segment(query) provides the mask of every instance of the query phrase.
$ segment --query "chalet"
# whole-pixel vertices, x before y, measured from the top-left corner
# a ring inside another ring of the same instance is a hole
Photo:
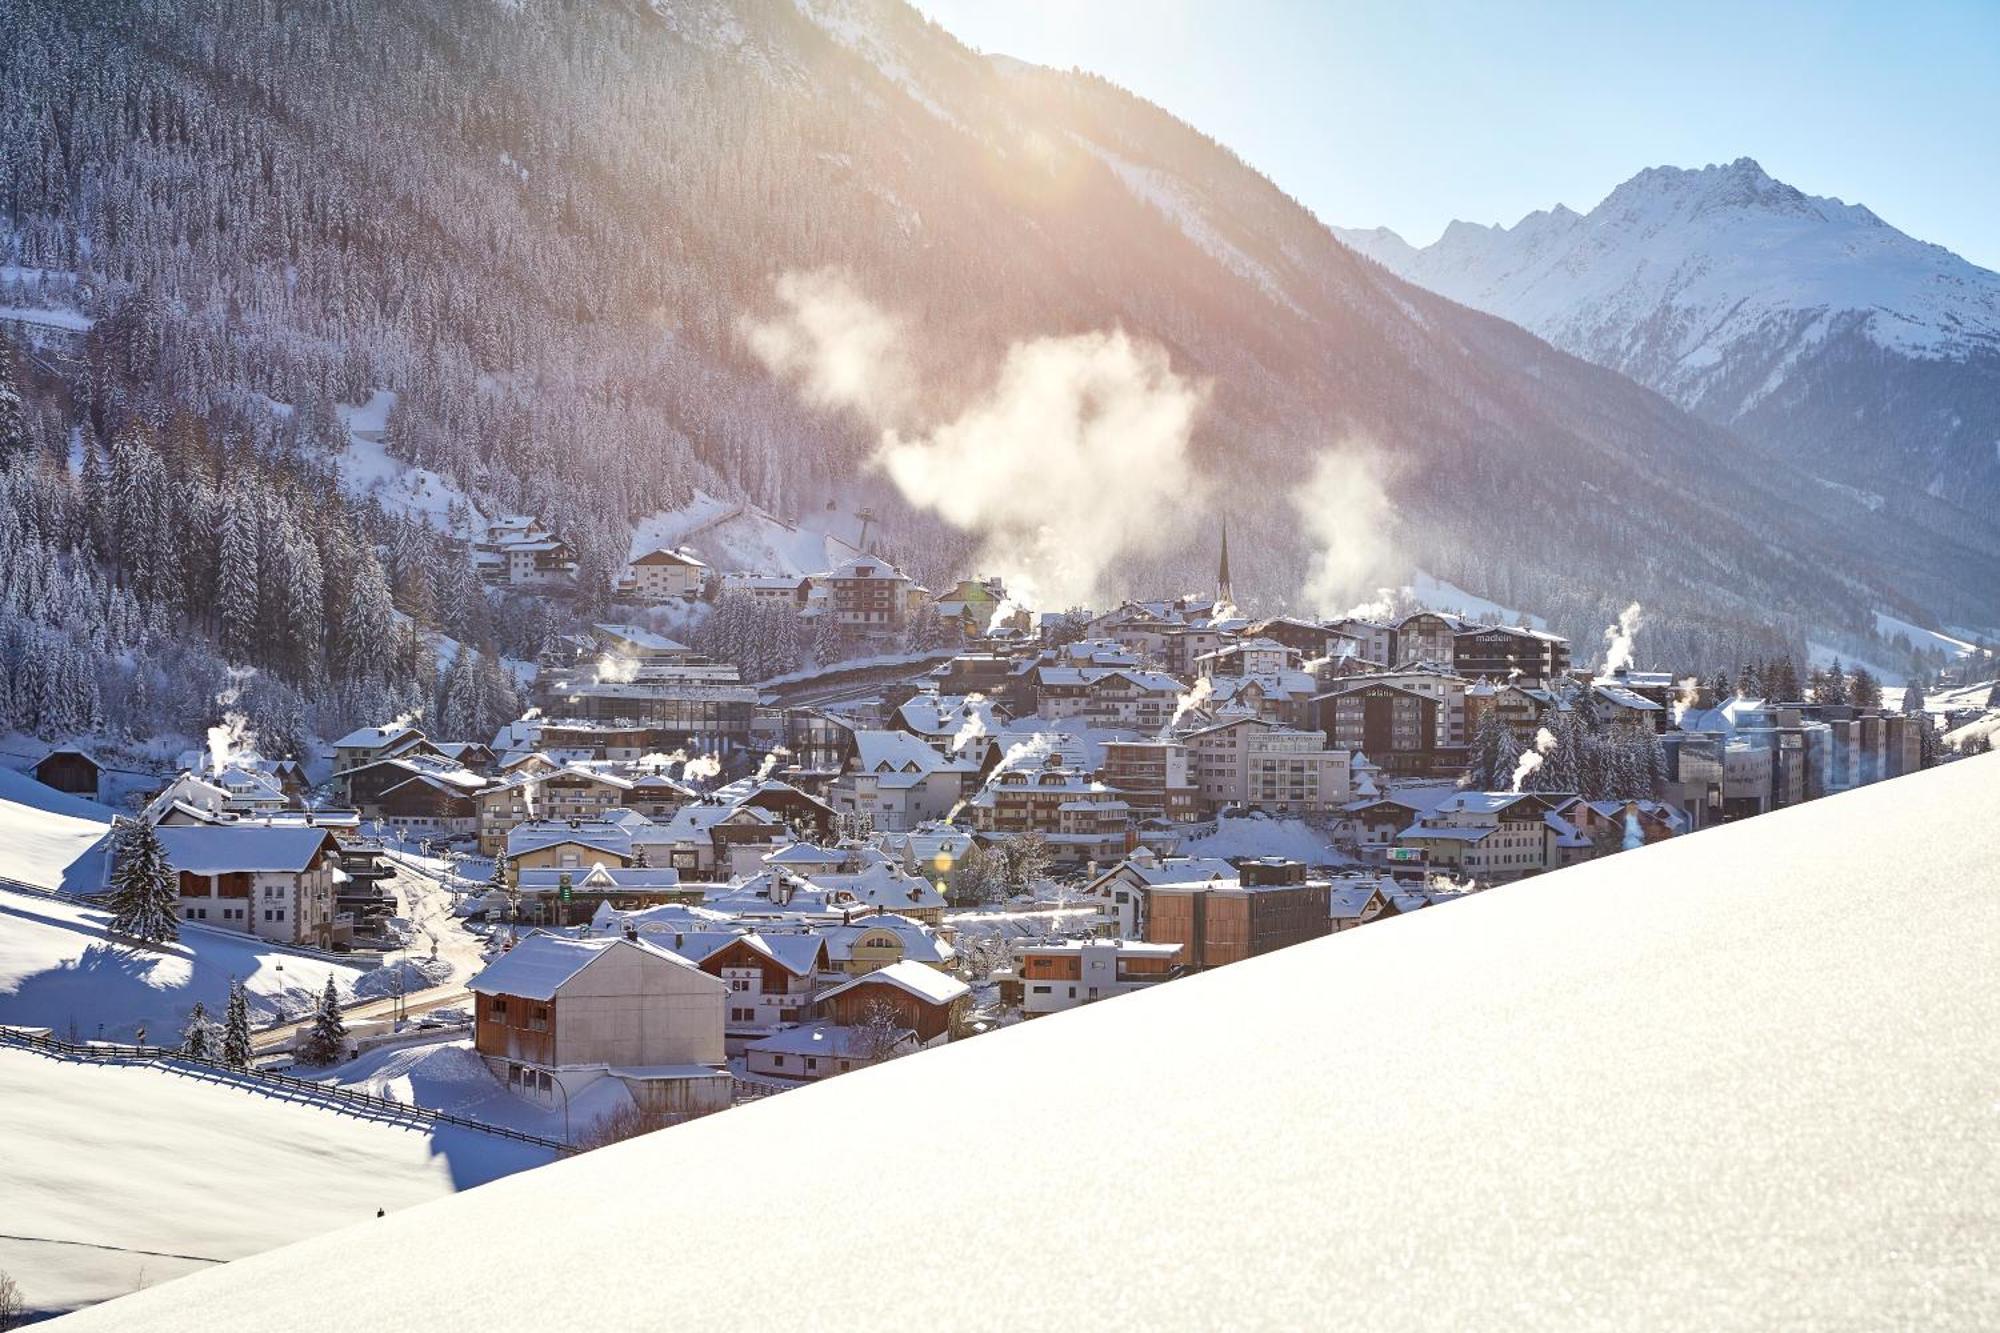
[[[388,758],[421,754],[436,757],[440,753],[414,725],[398,721],[379,727],[363,727],[348,733],[334,742],[333,770],[337,782],[347,771]]]
[[[1012,606],[1001,578],[992,577],[981,579],[965,579],[937,595],[933,604],[941,618],[957,624],[964,635],[972,636],[1008,629],[1024,632],[1027,627],[1026,613],[1018,609],[1008,610]]]
[[[620,937],[578,940],[536,932],[522,939],[467,983],[475,998],[475,1048],[491,1070],[515,1092],[563,1104],[600,1077],[618,1078],[644,1110],[695,1116],[728,1107],[734,1085],[724,1065],[724,1011],[728,987],[682,957],[646,941]]]
[[[619,584],[619,592],[643,601],[658,603],[680,600],[692,601],[700,597],[709,569],[704,563],[686,551],[657,548],[633,558]]]
[[[182,919],[234,930],[279,943],[329,948],[341,937],[336,925],[334,890],[341,849],[330,829],[306,825],[193,824],[184,826],[162,825],[156,831],[170,866],[178,873],[179,885],[178,911]]]
[[[1394,842],[1398,834],[1421,819],[1425,809],[1391,797],[1354,800],[1343,807],[1342,821],[1352,840],[1358,843],[1386,844]]]
[[[732,936],[719,947],[706,952],[698,964],[702,970],[721,979],[728,988],[724,1039],[740,1051],[741,1045],[805,1019],[812,1008],[819,973],[828,970],[824,936],[807,931],[771,931]]]
[[[1399,914],[1392,895],[1400,890],[1394,881],[1382,876],[1343,876],[1332,881],[1329,891],[1329,927],[1331,932],[1336,933],[1385,917]]]
[[[1196,658],[1193,665],[1197,674],[1203,677],[1234,676],[1243,677],[1276,674],[1296,667],[1301,658],[1297,650],[1270,639],[1260,638],[1247,638],[1232,642]]]
[[[886,634],[901,629],[908,619],[914,595],[921,596],[916,584],[888,562],[869,556],[857,556],[816,579],[817,585],[826,592],[826,612],[838,626],[866,634]]]
[[[1359,657],[1386,666],[1397,661],[1395,627],[1382,621],[1356,617],[1347,617],[1328,621],[1327,628],[1332,632],[1344,635],[1357,643]]]
[[[631,866],[635,858],[632,831],[618,822],[598,821],[536,821],[519,824],[507,833],[503,856],[516,873],[532,869],[581,870],[600,863],[610,867]]]
[[[37,781],[56,790],[82,796],[94,800],[99,799],[104,766],[87,751],[74,747],[60,747],[52,750],[35,763],[32,772]]]
[[[1282,645],[1298,655],[1296,659],[1309,662],[1338,655],[1344,651],[1357,655],[1362,654],[1362,642],[1359,637],[1317,622],[1295,617],[1275,617],[1247,625],[1245,639],[1268,641]]]
[[[1179,975],[1180,944],[1117,938],[1088,938],[1016,945],[1011,978],[1002,979],[1003,995],[1019,1005],[1025,1017],[1034,1018],[1154,985]]]
[[[483,536],[474,542],[473,563],[483,581],[504,586],[545,586],[574,581],[577,566],[572,550],[536,519],[529,516],[503,516],[490,522]]]
[[[853,817],[865,817],[873,828],[901,831],[948,816],[963,802],[969,786],[978,776],[978,765],[972,760],[946,756],[907,731],[856,731],[857,752],[851,768],[829,785],[830,803],[836,812]]]
[[[971,1002],[970,988],[959,979],[914,961],[905,960],[841,982],[819,993],[813,1005],[818,1018],[853,1028],[885,1020],[899,1030],[910,1030],[918,1047],[941,1044],[962,1033]]]
[[[803,829],[809,837],[830,838],[834,830],[835,807],[790,784],[768,778],[752,783],[747,791],[735,799],[739,807],[766,812],[774,817],[781,827]]]
[[[1396,837],[1396,847],[1421,853],[1423,863],[1430,869],[1450,871],[1462,878],[1490,882],[1514,880],[1549,869],[1549,829],[1543,815],[1560,808],[1567,797],[1538,794],[1467,791],[1449,797]]]
[[[1012,715],[997,703],[983,695],[950,696],[924,691],[910,697],[899,705],[889,720],[889,727],[915,736],[948,758],[969,758],[984,766],[993,755],[992,737]]]
[[[804,610],[809,602],[813,587],[813,581],[806,576],[744,573],[721,574],[718,581],[721,594],[746,597],[760,603],[783,606],[796,612]]]
[[[917,1049],[914,1032],[846,1026],[832,1023],[811,1023],[788,1028],[747,1044],[744,1049],[745,1068],[749,1074],[785,1079],[814,1081],[885,1060]]]
[[[592,917],[602,905],[621,911],[643,910],[664,903],[699,904],[705,895],[702,886],[684,884],[678,872],[666,867],[613,866],[600,860],[586,869],[534,867],[519,870],[513,877],[523,919],[536,922],[566,921]],[[561,892],[566,886],[571,894],[567,904],[561,902]]]
[[[1210,678],[1208,696],[1201,709],[1205,716],[1220,716],[1226,713],[1240,713],[1263,718],[1287,727],[1297,728],[1312,726],[1319,681],[1314,674],[1302,670],[1289,669],[1253,675],[1221,675]]]
[[[1467,628],[1467,623],[1456,616],[1432,611],[1418,611],[1405,616],[1395,627],[1395,660],[1397,664],[1428,663],[1450,666],[1455,660],[1457,635]]]

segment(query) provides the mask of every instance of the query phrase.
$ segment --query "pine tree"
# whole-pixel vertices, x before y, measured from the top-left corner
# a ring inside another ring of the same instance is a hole
[[[1850,701],[1857,709],[1877,709],[1881,707],[1881,686],[1875,675],[1864,666],[1857,666],[1852,673],[1849,685]]]
[[[253,1051],[247,999],[242,982],[231,977],[222,1039],[221,1056],[226,1065],[234,1069],[248,1069]]]
[[[152,826],[141,819],[127,824],[118,841],[110,902],[113,912],[111,931],[153,944],[178,940],[178,879]]]
[[[1925,689],[1916,678],[1909,678],[1905,684],[1902,705],[1902,713],[1921,717],[1925,715]]]
[[[302,1058],[308,1063],[324,1066],[338,1062],[344,1050],[347,1032],[333,975],[329,974],[309,1031],[301,1050]]]
[[[198,1059],[211,1058],[217,1054],[215,1026],[202,1002],[196,1001],[192,1007],[182,1035],[182,1049],[184,1053]]]
[[[1505,790],[1511,785],[1513,772],[1519,758],[1520,748],[1511,729],[1490,709],[1482,718],[1474,740],[1474,756],[1470,775],[1478,790],[1491,791]]]
[[[259,611],[260,599],[257,528],[250,498],[234,488],[224,496],[215,610],[218,623],[219,645],[226,659],[238,664],[252,661],[260,641]]]
[[[1732,697],[1732,688],[1727,673],[1718,669],[1711,678],[1708,686],[1717,706],[1721,705]]]
[[[1788,654],[1774,659],[1766,665],[1763,675],[1764,687],[1770,699],[1781,702],[1795,702],[1801,697],[1801,684],[1796,666]]]
[[[21,397],[16,387],[11,346],[0,342],[0,465],[29,452],[32,447]]]
[[[1815,702],[1834,705],[1844,705],[1850,703],[1852,698],[1846,674],[1840,659],[1835,658],[1824,678],[1823,692],[1816,693]]]

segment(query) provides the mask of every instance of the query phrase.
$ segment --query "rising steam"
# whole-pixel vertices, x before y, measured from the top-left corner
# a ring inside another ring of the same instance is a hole
[[[1635,600],[1620,613],[1616,623],[1606,629],[1607,654],[1599,675],[1608,675],[1630,667],[1633,661],[1633,638],[1641,622],[1641,605]]]
[[[1301,596],[1320,615],[1360,614],[1377,611],[1375,606],[1353,607],[1389,563],[1387,532],[1392,510],[1381,484],[1374,451],[1358,447],[1345,447],[1321,453],[1307,482],[1289,497],[1314,548]]]
[[[775,290],[786,311],[771,321],[743,321],[743,336],[754,355],[816,406],[854,409],[883,431],[874,459],[910,502],[981,538],[979,557],[989,568],[1005,570],[1021,601],[1042,607],[1089,604],[1107,590],[1107,574],[1122,557],[1164,551],[1174,544],[1174,522],[1200,487],[1186,448],[1206,390],[1173,371],[1163,348],[1116,331],[1032,339],[1010,346],[996,382],[949,421],[921,426],[908,415],[913,398],[899,324],[863,297],[843,273],[824,271],[780,277]]]

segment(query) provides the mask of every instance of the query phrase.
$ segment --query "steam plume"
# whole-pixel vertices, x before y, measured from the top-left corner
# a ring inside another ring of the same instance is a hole
[[[1320,455],[1306,484],[1290,496],[1303,528],[1315,545],[1302,594],[1304,601],[1321,615],[1336,615],[1360,598],[1389,562],[1387,531],[1392,512],[1372,452],[1358,447],[1327,450]],[[1345,613],[1380,619],[1375,606],[1362,606]]]
[[[1631,666],[1633,659],[1633,637],[1641,622],[1641,605],[1635,601],[1626,607],[1619,615],[1617,622],[1606,629],[1607,654],[1599,675],[1608,675]]]
[[[1546,755],[1554,750],[1558,743],[1557,739],[1547,727],[1538,728],[1533,748],[1524,751],[1519,758],[1514,772],[1511,790],[1516,793],[1521,792],[1525,780],[1544,765]]]

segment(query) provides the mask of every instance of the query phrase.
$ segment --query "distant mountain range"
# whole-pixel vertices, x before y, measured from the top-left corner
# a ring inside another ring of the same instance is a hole
[[[1214,525],[1231,510],[1235,591],[1250,606],[1295,600],[1326,531],[1366,517],[1337,510],[1308,525],[1292,502],[1327,447],[1360,440],[1383,460],[1393,562],[1535,613],[1587,643],[1632,599],[1648,607],[1641,658],[1722,664],[1843,632],[1868,639],[1878,610],[1934,626],[2000,624],[2000,537],[1984,519],[1922,492],[1941,474],[1915,452],[1890,469],[1827,470],[1807,450],[1747,451],[1735,432],[1822,412],[1798,363],[1745,412],[1726,407],[1722,381],[1683,408],[1634,382],[1663,351],[1623,362],[1517,314],[1495,319],[1400,278],[1386,237],[1365,261],[1279,188],[1201,132],[1097,77],[976,54],[898,0],[626,4],[605,0],[379,0],[272,11],[250,0],[117,12],[55,0],[0,0],[17,58],[0,69],[0,263],[46,275],[34,292],[0,291],[0,305],[66,300],[146,336],[118,363],[146,370],[93,399],[165,421],[178,401],[249,414],[297,404],[301,438],[341,441],[329,406],[395,393],[382,447],[492,509],[537,512],[568,536],[594,579],[622,562],[636,520],[711,496],[786,514],[872,503],[882,552],[931,582],[977,572],[971,542],[866,466],[876,434],[853,418],[814,410],[744,351],[741,322],[770,312],[777,275],[835,268],[910,329],[930,421],[987,391],[1010,346],[1115,328],[1154,345],[1203,396],[1189,448],[1208,494],[1158,508],[1189,540],[1121,567],[1112,596],[1212,581]],[[1832,318],[1819,338],[1880,360],[1882,380],[1921,360]],[[1931,452],[1970,477],[1980,419],[1970,400]],[[1871,411],[1917,411],[1853,376]],[[1993,327],[1965,313],[1954,331],[1973,350]],[[139,296],[142,318],[107,316]],[[1918,338],[1900,316],[1883,336]]]
[[[1660,167],[1641,171],[1585,215],[1560,205],[1505,227],[1453,222],[1436,243],[1417,249],[1390,230],[1334,230],[1345,243],[1427,290],[1516,322],[1569,352],[1631,376],[1698,414],[1834,482],[1892,498],[1915,517],[1945,532],[1989,515],[2000,496],[2000,276],[1894,228],[1863,206],[1804,194],[1745,159],[1695,170]]]

